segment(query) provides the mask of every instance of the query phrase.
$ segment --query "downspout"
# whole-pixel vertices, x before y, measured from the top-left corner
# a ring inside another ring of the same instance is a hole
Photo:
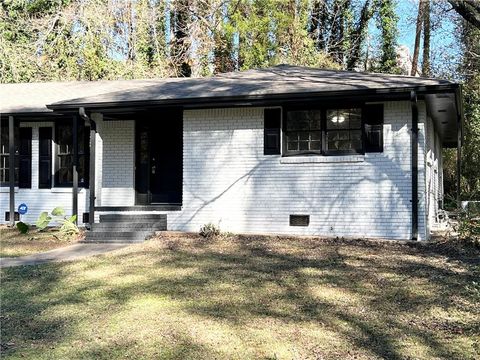
[[[457,133],[457,148],[456,179],[456,191],[457,209],[460,210],[461,208],[461,180],[462,158],[462,153],[461,149],[463,141],[463,119],[464,121],[463,105],[462,98],[463,100],[462,87],[461,84],[455,93],[457,109],[457,127],[456,125]]]
[[[410,96],[412,116],[411,143],[411,167],[412,181],[411,185],[412,199],[412,216],[411,221],[412,233],[411,240],[418,240],[418,109],[417,96],[416,91],[411,91]]]
[[[91,229],[94,222],[95,214],[95,155],[96,157],[95,150],[96,124],[87,114],[84,107],[79,107],[79,113],[80,117],[85,121],[85,125],[90,127],[90,149],[89,172],[89,211],[88,222]]]

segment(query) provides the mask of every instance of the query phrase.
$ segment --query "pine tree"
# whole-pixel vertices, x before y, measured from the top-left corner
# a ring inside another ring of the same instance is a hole
[[[399,73],[399,70],[397,66],[396,53],[398,30],[397,26],[398,20],[398,16],[395,11],[395,4],[394,0],[376,0],[377,14],[377,22],[381,32],[380,47],[381,52],[379,62],[376,68],[377,71],[385,73]]]

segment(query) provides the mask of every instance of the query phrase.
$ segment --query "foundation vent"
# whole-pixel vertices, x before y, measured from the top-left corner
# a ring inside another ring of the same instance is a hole
[[[290,219],[289,224],[291,226],[308,226],[310,221],[310,216],[308,215],[290,215]]]
[[[20,221],[20,216],[18,212],[14,212],[14,220],[16,221]],[[10,212],[6,211],[8,212],[5,212],[5,221],[10,221]]]

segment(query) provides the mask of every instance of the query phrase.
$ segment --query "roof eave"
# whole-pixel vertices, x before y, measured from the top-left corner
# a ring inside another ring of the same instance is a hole
[[[46,108],[56,111],[70,112],[82,107],[92,110],[97,109],[119,108],[126,107],[153,106],[157,107],[168,106],[179,106],[187,108],[204,108],[234,106],[248,106],[261,105],[267,103],[297,101],[300,99],[304,100],[308,99],[353,97],[392,98],[408,98],[411,91],[416,91],[417,95],[429,94],[440,92],[448,92],[457,91],[459,85],[452,82],[452,84],[394,88],[368,89],[359,89],[344,91],[302,92],[292,93],[270,94],[259,94],[236,96],[219,96],[192,98],[149,100],[129,100],[106,102],[65,102],[49,104]]]

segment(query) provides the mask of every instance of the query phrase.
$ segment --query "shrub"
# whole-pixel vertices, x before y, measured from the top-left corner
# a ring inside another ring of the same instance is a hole
[[[21,234],[25,234],[28,233],[29,229],[29,225],[25,223],[20,221],[16,225],[17,228]]]
[[[459,216],[458,223],[458,232],[460,239],[472,244],[476,246],[476,247],[480,247],[480,217],[467,213],[463,213]]]
[[[203,225],[200,229],[199,234],[202,236],[206,238],[211,238],[209,237],[217,236],[221,234],[220,228],[216,225],[212,223],[210,223]]]

